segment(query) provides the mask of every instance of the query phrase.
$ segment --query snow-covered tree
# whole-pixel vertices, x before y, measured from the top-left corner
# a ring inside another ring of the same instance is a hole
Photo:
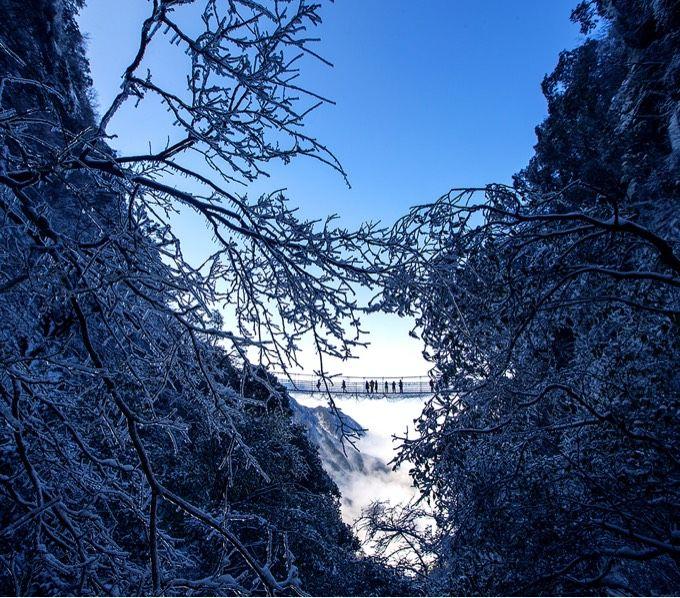
[[[596,29],[583,45],[561,55],[557,69],[543,82],[550,115],[537,130],[536,155],[511,187],[496,184],[482,189],[455,189],[434,204],[417,207],[395,225],[391,238],[393,273],[386,283],[383,308],[415,314],[434,368],[438,391],[421,416],[415,436],[403,441],[402,460],[411,461],[414,480],[434,506],[439,527],[436,569],[429,579],[437,592],[459,594],[556,594],[594,592],[675,593],[678,587],[680,492],[680,334],[679,138],[680,8],[672,1],[606,0],[582,3],[573,14],[587,32]]]
[[[342,170],[332,154],[302,130],[304,116],[323,99],[298,87],[295,77],[300,56],[316,56],[308,30],[319,23],[318,4],[303,2],[153,0],[113,104],[95,116],[86,59],[75,19],[80,0],[2,0],[0,26],[0,519],[0,587],[7,594],[250,594],[301,593],[303,585],[318,593],[396,593],[402,582],[386,570],[356,556],[357,543],[340,519],[337,492],[300,428],[293,426],[287,397],[259,365],[291,365],[300,336],[312,333],[320,353],[344,356],[358,340],[348,331],[360,327],[351,285],[370,282],[374,274],[360,262],[373,230],[348,231],[299,219],[279,192],[252,200],[233,190],[261,174],[269,161],[306,155]],[[110,148],[109,128],[120,110],[151,100],[170,112],[174,123],[145,155],[121,155]],[[169,221],[177,209],[191,209],[202,218],[216,242],[216,251],[199,266],[186,261]],[[188,69],[171,80],[156,77],[148,55],[153,51],[182,51]],[[226,326],[222,306],[233,316]]]

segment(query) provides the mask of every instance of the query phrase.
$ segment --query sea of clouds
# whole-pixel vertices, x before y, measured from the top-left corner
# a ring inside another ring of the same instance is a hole
[[[388,469],[372,469],[366,472],[352,471],[342,477],[336,476],[335,480],[342,494],[341,508],[344,520],[351,524],[360,516],[363,509],[376,500],[388,501],[393,504],[409,502],[419,494],[412,484],[408,473],[409,463],[403,464],[395,471],[390,463],[394,459],[399,442],[393,436],[402,437],[408,432],[411,438],[414,434],[414,420],[420,415],[426,397],[396,399],[380,398],[360,398],[334,395],[334,400],[340,409],[368,431],[357,443],[357,447],[363,454],[376,459],[388,466]],[[327,397],[302,393],[293,393],[294,398],[302,405],[309,407],[327,406]],[[355,450],[348,446],[346,450]]]

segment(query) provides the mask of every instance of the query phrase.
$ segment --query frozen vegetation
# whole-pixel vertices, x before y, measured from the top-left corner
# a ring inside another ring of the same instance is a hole
[[[680,587],[680,176],[680,4],[675,0],[591,0],[578,3],[572,16],[584,34],[582,44],[561,54],[556,68],[542,83],[549,115],[538,127],[534,156],[511,184],[452,190],[436,201],[415,207],[391,225],[342,229],[333,220],[307,222],[280,191],[254,198],[242,191],[274,162],[305,156],[345,174],[335,156],[302,125],[324,95],[297,87],[299,56],[321,59],[314,41],[320,20],[317,4],[271,0],[154,0],[131,48],[114,39],[111,47],[131,57],[113,103],[95,109],[86,51],[75,18],[84,0],[0,0],[0,593],[14,595],[318,595],[677,594]],[[406,403],[357,405],[328,395],[326,404],[297,404],[268,371],[295,368],[302,339],[315,342],[324,384],[323,357],[346,358],[365,341],[360,318],[371,309],[415,317],[436,392],[421,407]],[[168,127],[140,154],[117,153],[110,128],[120,110],[152,105],[168,116]],[[188,264],[172,225],[176,211],[191,211],[212,235],[216,249],[199,264]],[[166,51],[182,54],[185,69],[161,78],[154,68]],[[391,432],[400,435],[395,474],[388,467]],[[357,287],[373,290],[370,307],[357,302]],[[403,436],[401,408],[418,422]],[[347,525],[364,507],[355,530]]]

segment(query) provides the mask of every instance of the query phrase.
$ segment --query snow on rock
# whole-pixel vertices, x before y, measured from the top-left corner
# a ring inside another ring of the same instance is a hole
[[[339,421],[321,397],[296,394],[291,402],[295,420],[306,428],[309,438],[318,448],[325,469],[338,485],[342,495],[341,505],[343,517],[348,523],[352,523],[370,503],[376,500],[388,500],[393,503],[407,502],[415,496],[417,491],[413,488],[409,474],[403,467],[394,471],[388,462],[396,455],[391,434],[401,434],[422,407],[421,401],[405,400],[397,403],[377,400],[365,401],[339,398],[335,399],[346,425],[355,429],[364,429],[355,448],[341,441]],[[360,422],[346,414],[349,409]],[[375,415],[381,411],[383,415],[379,420]]]

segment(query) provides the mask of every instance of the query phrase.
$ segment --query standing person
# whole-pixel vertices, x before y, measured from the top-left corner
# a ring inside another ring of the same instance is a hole
[[[341,384],[342,392],[345,393],[346,391],[346,383],[344,379],[343,379]]]
[[[394,381],[392,381],[392,393],[396,393],[396,382]]]
[[[321,384],[321,380],[320,379],[317,381],[316,388],[317,386],[317,391],[320,391]]]
[[[384,391],[386,395],[389,391],[389,385],[387,381],[385,381],[384,384]]]
[[[429,383],[431,391],[432,392],[434,393],[434,383],[433,379],[430,379]]]
[[[369,383],[367,380],[365,383],[366,393],[369,394],[370,394],[370,390]]]
[[[400,394],[403,394],[403,382],[400,378],[399,383],[399,390]]]

